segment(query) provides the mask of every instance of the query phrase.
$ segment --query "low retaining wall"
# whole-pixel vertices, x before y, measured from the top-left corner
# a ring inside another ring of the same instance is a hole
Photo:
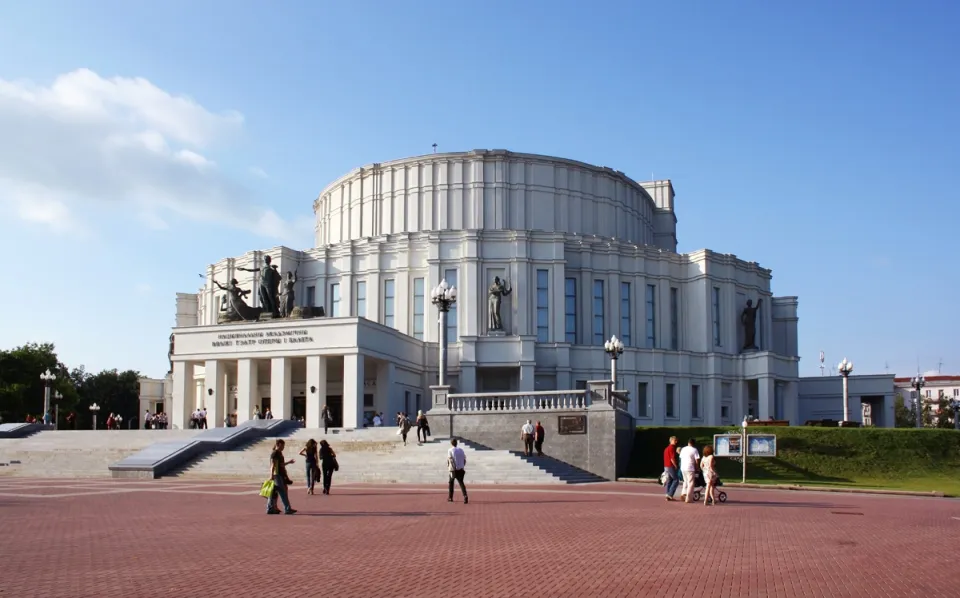
[[[11,424],[0,424],[0,439],[15,439],[27,437],[39,432],[44,431],[54,430],[54,426],[42,424],[20,423],[13,423]]]
[[[524,450],[520,429],[529,418],[534,424],[539,420],[546,431],[543,452],[551,457],[611,481],[624,474],[631,455],[636,428],[632,416],[627,412],[616,408],[605,402],[596,402],[582,408],[475,411],[452,411],[444,407],[447,403],[444,397],[439,402],[435,393],[434,408],[427,413],[432,435],[456,437],[497,450]]]
[[[195,437],[184,440],[160,442],[145,448],[109,467],[114,478],[157,478],[186,464],[190,461],[215,451],[232,449],[264,437],[281,435],[289,430],[301,427],[299,422],[288,420],[250,420],[237,427],[227,428],[213,428],[200,432]]]

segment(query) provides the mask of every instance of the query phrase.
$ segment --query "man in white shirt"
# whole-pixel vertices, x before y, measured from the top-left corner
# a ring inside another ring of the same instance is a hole
[[[453,502],[454,488],[454,481],[458,482],[464,499],[464,504],[468,504],[468,497],[464,482],[466,459],[465,452],[458,445],[458,440],[455,438],[450,441],[451,447],[448,451],[447,459],[449,475],[448,498],[448,502]]]
[[[680,450],[679,456],[680,460],[680,467],[683,478],[683,486],[681,499],[688,503],[692,502],[692,497],[697,477],[698,464],[700,457],[699,453],[695,447],[696,441],[692,437],[688,442],[687,446]]]
[[[526,456],[530,456],[533,452],[534,438],[534,427],[532,424],[531,420],[527,420],[525,424],[522,426],[521,433],[521,438],[524,444],[524,451]]]

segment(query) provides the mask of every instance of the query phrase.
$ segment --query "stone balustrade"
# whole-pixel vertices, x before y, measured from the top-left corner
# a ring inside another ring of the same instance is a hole
[[[584,409],[591,405],[593,393],[588,390],[565,390],[558,391],[511,392],[497,393],[470,393],[448,394],[449,410],[455,412],[514,411],[528,411]]]

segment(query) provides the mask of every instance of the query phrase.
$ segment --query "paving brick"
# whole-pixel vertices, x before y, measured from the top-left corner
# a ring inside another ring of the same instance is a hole
[[[251,484],[217,481],[32,480],[0,481],[0,597],[153,597],[291,595],[377,598],[450,596],[509,597],[535,593],[547,597],[720,596],[809,597],[955,596],[960,580],[952,548],[960,544],[960,504],[949,500],[736,490],[725,505],[707,508],[700,504],[666,503],[655,489],[616,484],[556,488],[472,487],[470,505],[446,503],[445,486],[336,486],[332,496],[306,496],[299,486],[291,493],[297,516],[269,516]]]

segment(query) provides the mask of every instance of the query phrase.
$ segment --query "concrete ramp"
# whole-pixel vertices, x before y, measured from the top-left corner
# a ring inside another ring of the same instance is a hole
[[[298,422],[287,420],[272,419],[274,420],[251,420],[236,427],[228,428],[213,428],[205,430],[188,439],[167,441],[153,444],[109,466],[112,476],[118,478],[157,478],[171,471],[182,467],[188,462],[216,451],[230,450],[266,437],[282,436],[301,426]]]
[[[21,423],[11,423],[7,424],[0,424],[0,439],[9,439],[24,438],[42,431],[53,430],[53,426],[41,424]]]

